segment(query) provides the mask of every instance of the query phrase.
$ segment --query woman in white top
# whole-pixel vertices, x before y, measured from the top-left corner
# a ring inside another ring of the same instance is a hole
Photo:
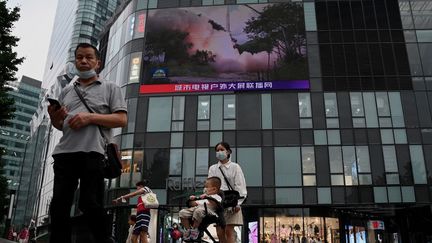
[[[225,174],[229,183],[233,188],[234,190],[238,191],[242,198],[238,200],[238,205],[235,207],[225,208],[224,214],[226,225],[224,231],[221,227],[217,227],[217,232],[220,243],[234,243],[236,234],[235,233],[234,227],[243,225],[243,217],[240,204],[241,205],[247,196],[247,192],[245,179],[241,167],[236,163],[231,161],[230,158],[232,151],[229,144],[225,142],[220,142],[215,146],[216,156],[218,163],[213,165],[209,168],[208,177],[212,177],[215,176],[220,178],[222,183],[221,190],[229,190],[228,186],[224,177]],[[222,175],[221,169],[224,173]]]

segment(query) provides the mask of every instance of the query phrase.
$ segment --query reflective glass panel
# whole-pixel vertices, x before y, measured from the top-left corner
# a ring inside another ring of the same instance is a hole
[[[326,120],[327,128],[339,128],[339,119],[337,118],[327,118]]]
[[[370,174],[359,174],[359,184],[362,185],[371,185],[372,183],[372,179]]]
[[[261,148],[258,147],[254,148],[237,148],[237,156],[238,160],[237,162],[241,166],[248,186],[262,186],[262,161]]]
[[[337,145],[341,143],[340,138],[340,134],[339,130],[327,130],[328,142],[329,145]]]
[[[315,173],[315,163],[314,148],[312,147],[302,147],[301,149],[302,155],[303,173]]]
[[[314,139],[315,145],[326,145],[327,143],[327,137],[326,130],[314,130]]]
[[[370,92],[364,92],[363,95],[365,111],[366,121],[367,127],[378,127],[378,123],[377,110],[376,106],[374,93]]]
[[[314,175],[303,175],[303,185],[306,186],[316,186],[316,176]]]
[[[359,128],[367,126],[364,124],[366,124],[365,122],[365,118],[353,118],[353,127],[355,128]]]
[[[388,93],[389,97],[390,107],[392,119],[393,126],[396,127],[405,127],[403,113],[401,102],[400,93],[398,92],[390,92]]]
[[[319,188],[317,189],[318,193],[318,203],[321,204],[330,204],[331,202],[331,192],[330,188]],[[328,223],[327,224],[328,226]]]
[[[394,135],[395,143],[398,144],[406,144],[407,142],[406,130],[404,129],[394,129]]]
[[[409,145],[412,168],[412,171],[414,179],[414,183],[417,184],[426,184],[427,182],[425,165],[424,161],[423,150],[421,145]]]
[[[397,202],[401,202],[402,198],[401,197],[401,192],[400,187],[391,186],[393,187],[388,187],[388,199],[390,203],[392,202],[396,203]]]
[[[171,149],[170,152],[170,161],[169,174],[172,175],[179,175],[181,174],[182,162],[182,150],[180,149]]]
[[[370,172],[370,166],[369,151],[367,146],[356,146],[357,161],[358,167],[358,171],[359,173]]]
[[[235,99],[235,95],[224,95],[224,119],[233,119],[235,118],[236,108]]]
[[[341,146],[329,146],[328,149],[329,153],[330,167],[330,172],[333,173],[343,173],[342,158]]]
[[[353,146],[343,146],[342,149],[343,153],[344,169],[345,181],[346,185],[357,185],[358,183],[358,179],[357,166],[356,159],[355,150]]]
[[[211,146],[215,146],[218,143],[223,140],[222,137],[222,133],[220,132],[210,132],[210,144]],[[233,148],[231,148],[233,151],[234,152]],[[231,159],[233,159],[232,157]]]
[[[298,94],[299,112],[299,116],[302,117],[310,117],[312,116],[311,103],[310,97],[310,93],[300,93]]]
[[[390,116],[390,106],[388,100],[387,93],[385,92],[377,92],[376,95],[376,100],[378,115],[381,116]]]
[[[136,113],[137,105],[137,98],[127,99],[128,110],[127,115],[128,116],[127,123],[127,127],[126,131],[129,132],[134,132],[135,130],[135,125],[136,117],[137,111]]]
[[[183,152],[183,156],[182,175],[182,179],[187,181],[190,178],[195,178],[195,164],[196,158],[195,153],[195,149],[184,149]]]
[[[182,147],[183,145],[183,133],[171,133],[171,144],[170,142],[171,147]]]
[[[399,175],[397,174],[386,174],[386,178],[387,184],[392,185],[396,185],[400,183],[399,179]]]
[[[380,130],[381,134],[381,138],[382,144],[393,144],[394,142],[393,133],[392,129],[382,129]]]
[[[197,130],[209,130],[210,126],[210,122],[208,121],[198,121],[197,124]]]
[[[211,115],[210,120],[211,118],[210,125],[210,129],[213,130],[222,130],[223,122],[223,96],[221,95],[215,95],[211,96],[211,107],[210,111]]]
[[[174,131],[183,131],[184,129],[184,122],[182,121],[174,121],[176,122],[172,122],[172,125],[171,130]]]
[[[303,202],[303,196],[302,189],[300,188],[276,188],[276,204],[302,204]]]
[[[392,123],[391,118],[382,118],[380,117],[379,119],[379,123],[380,127],[392,127]]]
[[[402,188],[401,186],[402,196],[403,202],[415,202],[415,195],[414,188],[411,186],[403,186]]]
[[[132,178],[131,184],[132,186],[136,184],[138,181],[142,180],[142,176],[143,158],[143,153],[145,153],[141,150],[135,150],[134,152],[133,159]]]
[[[205,119],[210,119],[210,96],[198,96],[198,120],[203,120],[201,119],[207,120]]]
[[[203,175],[208,173],[208,169],[209,165],[208,166],[209,160],[209,149],[207,148],[203,148],[201,149],[197,149],[196,162],[196,174],[199,175]]]
[[[387,197],[387,191],[385,187],[374,187],[374,195],[375,203],[386,203],[388,202]]]
[[[305,26],[306,31],[316,31],[317,29],[316,17],[315,10],[315,4],[312,2],[305,2],[304,5]],[[238,4],[238,1],[237,2]]]
[[[170,131],[171,125],[171,111],[172,101],[171,97],[150,97],[149,100],[147,127],[147,132],[164,131]]]
[[[236,129],[236,125],[235,127],[236,123],[235,120],[224,120],[224,130],[234,130]]]
[[[324,93],[325,109],[326,118],[327,117],[338,117],[338,113],[337,98],[336,93]]]
[[[300,149],[297,147],[277,147],[274,149],[275,157],[275,186],[301,186],[302,182],[301,175],[300,153]]]
[[[413,19],[411,13],[410,2],[408,1],[399,1],[399,5],[401,18],[404,30],[405,29],[412,29],[414,28]]]
[[[300,128],[311,128],[313,127],[313,123],[312,119],[300,119]]]
[[[262,94],[261,96],[261,100],[262,110],[261,108],[262,114],[262,128],[265,129],[270,129],[272,128],[272,124],[271,99],[271,95],[269,94]]]
[[[398,167],[395,148],[394,146],[383,146],[383,153],[385,169],[386,172],[398,172]]]
[[[173,120],[184,120],[185,99],[185,97],[183,96],[174,96],[173,99],[172,119]]]
[[[351,106],[352,116],[355,117],[360,117],[364,116],[363,100],[362,96],[360,92],[351,92],[350,95]]]
[[[331,184],[334,186],[339,186],[337,185],[343,186],[344,184],[344,176],[342,175],[331,175]]]

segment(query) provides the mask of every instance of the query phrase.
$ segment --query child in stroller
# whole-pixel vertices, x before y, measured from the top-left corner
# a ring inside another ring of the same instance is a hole
[[[212,223],[216,223],[221,226],[223,226],[223,214],[221,191],[220,192],[221,180],[217,177],[211,177],[206,179],[205,186],[205,193],[197,197],[193,195],[189,197],[188,204],[189,208],[180,210],[179,214],[182,224],[186,231],[183,236],[183,241],[191,241],[200,242],[204,231],[214,240],[207,230],[208,225]]]

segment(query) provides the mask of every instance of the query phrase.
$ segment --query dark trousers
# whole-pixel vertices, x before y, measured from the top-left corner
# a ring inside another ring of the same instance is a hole
[[[104,197],[104,188],[105,184],[103,176],[103,155],[93,152],[88,153],[80,152],[74,153],[58,154],[53,156],[54,160],[54,183],[53,196],[50,207],[50,215],[51,219],[50,228],[50,243],[71,243],[71,222],[70,215],[75,193],[79,182],[80,187],[79,201],[78,205],[84,216],[88,225],[89,229],[97,243],[111,242],[109,238],[107,216],[103,207]]]

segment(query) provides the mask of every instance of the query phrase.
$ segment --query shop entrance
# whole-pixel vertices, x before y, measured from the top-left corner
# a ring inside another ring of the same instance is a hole
[[[338,218],[322,217],[283,216],[275,216],[273,217],[260,217],[259,222],[253,222],[249,222],[249,242],[256,242],[273,243],[277,242],[286,243],[308,242],[314,242],[318,243],[326,241],[330,243],[341,243],[340,239],[339,222]],[[260,227],[259,235],[253,232],[257,232],[258,223]]]

